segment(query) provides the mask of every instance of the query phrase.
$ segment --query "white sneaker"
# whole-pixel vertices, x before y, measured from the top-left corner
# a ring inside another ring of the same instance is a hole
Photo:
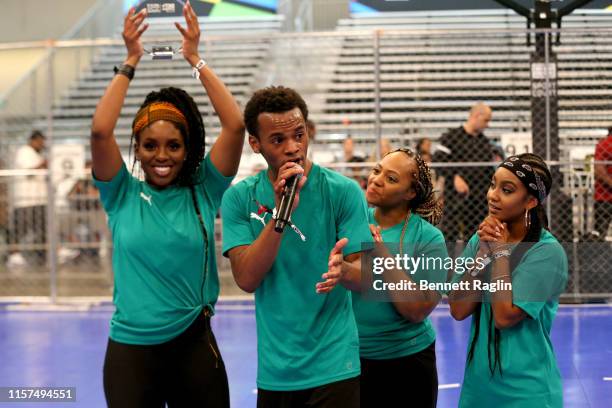
[[[58,250],[58,262],[61,263],[65,263],[74,259],[80,254],[80,251],[75,249],[67,248],[63,247]]]
[[[22,267],[27,265],[27,263],[25,259],[21,253],[20,252],[16,252],[9,255],[9,256],[6,263],[8,267]]]

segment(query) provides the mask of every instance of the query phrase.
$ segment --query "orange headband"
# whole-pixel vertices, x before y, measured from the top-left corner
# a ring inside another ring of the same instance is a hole
[[[152,123],[159,120],[166,120],[184,126],[185,130],[188,131],[188,126],[187,121],[183,113],[171,103],[167,102],[154,102],[140,109],[136,115],[133,124],[133,134],[136,135],[143,129]]]

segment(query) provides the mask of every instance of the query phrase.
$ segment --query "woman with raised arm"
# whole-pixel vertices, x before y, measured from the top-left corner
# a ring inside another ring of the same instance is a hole
[[[108,86],[94,113],[91,135],[93,175],[108,217],[113,239],[114,301],[116,309],[110,323],[110,333],[104,365],[104,388],[108,407],[153,407],[174,406],[229,407],[229,395],[226,371],[209,323],[219,291],[214,245],[214,221],[224,192],[229,186],[238,169],[244,138],[244,127],[241,113],[230,92],[198,54],[200,31],[197,17],[190,4],[186,3],[183,12],[187,27],[175,23],[182,36],[182,54],[205,89],[221,123],[221,133],[209,153],[205,155],[205,134],[201,115],[194,100],[183,90],[171,87],[148,93],[132,124],[132,141],[135,157],[144,173],[144,182],[131,175],[121,157],[114,131],[131,80],[144,50],[140,37],[147,27],[145,9],[137,13],[133,7],[124,20],[123,38],[127,49],[127,57]]]
[[[435,348],[435,331],[428,316],[440,301],[440,293],[432,290],[421,290],[420,283],[445,283],[446,273],[443,264],[448,256],[443,235],[434,225],[440,220],[442,214],[440,205],[434,194],[429,168],[421,157],[408,149],[398,149],[387,153],[370,172],[365,198],[372,207],[369,211],[369,221],[375,242],[387,244],[377,248],[374,256],[380,259],[401,257],[402,268],[393,267],[383,272],[373,270],[372,282],[362,286],[362,292],[353,292],[353,306],[359,332],[361,368],[361,408],[403,406],[436,407],[438,388]],[[406,290],[386,289],[382,299],[371,291],[383,289],[383,284],[400,284],[408,281],[414,286]],[[403,263],[404,256],[424,262],[414,269]],[[410,399],[396,398],[401,389],[409,392]],[[429,265],[423,263],[429,259]]]
[[[551,327],[558,307],[559,295],[564,291],[568,277],[568,264],[564,249],[549,231],[543,204],[552,187],[552,176],[545,162],[537,155],[527,153],[507,158],[494,172],[487,195],[489,213],[470,240],[461,257],[465,260],[479,258],[478,266],[468,273],[454,274],[453,281],[462,283],[463,287],[448,293],[452,316],[459,321],[472,316],[470,340],[459,407],[546,407],[559,408],[563,406],[561,378],[555,357],[550,336]]]

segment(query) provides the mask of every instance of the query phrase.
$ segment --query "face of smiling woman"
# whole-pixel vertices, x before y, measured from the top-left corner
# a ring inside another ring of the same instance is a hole
[[[186,157],[186,149],[183,136],[179,130],[171,121],[160,120],[154,122],[139,133],[135,149],[136,158],[140,161],[147,183],[157,188],[163,189],[170,185],[175,181],[181,170]]]
[[[406,203],[415,197],[415,192],[412,187],[414,182],[414,175],[417,174],[417,167],[415,161],[402,152],[395,152],[387,155],[373,168],[368,178],[368,184],[366,192],[366,198],[369,204],[384,208],[406,207]]]

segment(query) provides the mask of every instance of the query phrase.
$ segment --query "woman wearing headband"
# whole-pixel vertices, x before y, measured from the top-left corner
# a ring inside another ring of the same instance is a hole
[[[471,333],[459,407],[485,406],[490,407],[562,407],[562,390],[560,373],[555,358],[550,337],[551,326],[557,310],[559,296],[565,289],[568,273],[567,257],[562,247],[549,231],[543,203],[552,186],[551,173],[542,159],[535,154],[523,154],[506,159],[495,171],[487,195],[489,214],[480,225],[478,232],[470,240],[462,255],[462,259],[475,259],[477,266],[467,273],[454,274],[453,282],[460,282],[465,286],[448,294],[452,316],[459,321],[472,316]]]
[[[244,127],[240,110],[228,89],[198,55],[200,30],[196,15],[188,2],[183,11],[187,28],[175,23],[183,37],[182,53],[206,91],[221,123],[221,133],[209,153],[205,155],[205,134],[201,115],[195,102],[184,90],[167,88],[148,94],[132,124],[132,141],[135,157],[144,173],[144,182],[132,176],[123,162],[114,132],[131,78],[144,50],[140,37],[146,29],[144,10],[138,13],[132,8],[125,19],[123,36],[127,51],[125,63],[119,68],[98,105],[92,122],[91,145],[94,178],[107,214],[113,239],[114,301],[116,309],[110,323],[110,333],[104,365],[104,388],[108,407],[146,407],[177,406],[230,407],[226,372],[210,326],[210,320],[219,291],[214,245],[214,220],[223,195],[237,171],[244,140]]]
[[[438,384],[435,351],[435,333],[428,316],[438,303],[441,294],[431,290],[421,290],[417,287],[402,290],[388,289],[376,294],[383,284],[410,282],[417,284],[421,282],[444,282],[447,276],[443,265],[431,263],[429,269],[424,265],[414,268],[413,264],[383,271],[372,269],[372,281],[362,286],[362,293],[353,292],[353,306],[359,331],[361,366],[361,408],[384,406],[388,407],[407,406],[408,400],[402,405],[398,405],[397,391],[405,389],[410,391],[409,405],[421,407],[436,407]],[[441,218],[441,207],[434,195],[429,168],[420,156],[407,149],[397,149],[386,154],[370,173],[366,193],[367,202],[374,207],[369,209],[369,220],[375,241],[387,244],[373,257],[410,257],[415,260],[438,259],[443,262],[447,257],[446,247],[442,233],[434,226]]]

